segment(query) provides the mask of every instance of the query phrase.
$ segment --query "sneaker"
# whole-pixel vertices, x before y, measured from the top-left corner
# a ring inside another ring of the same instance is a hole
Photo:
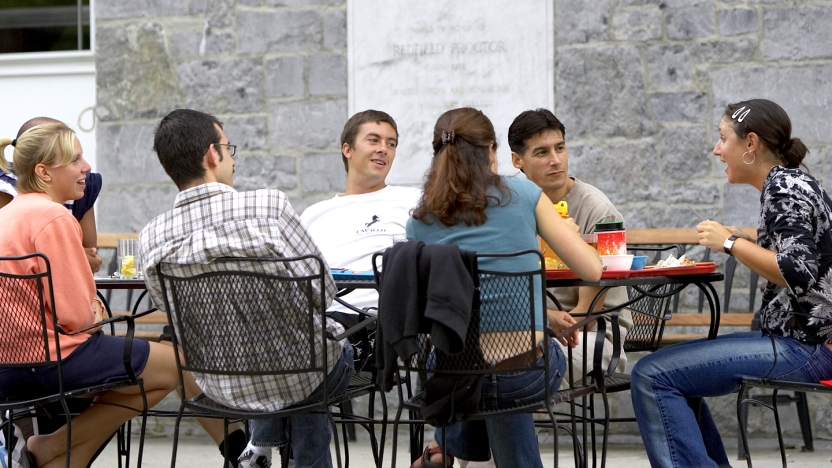
[[[271,462],[270,458],[264,455],[260,455],[256,454],[253,450],[245,450],[239,459],[239,468],[271,468]]]

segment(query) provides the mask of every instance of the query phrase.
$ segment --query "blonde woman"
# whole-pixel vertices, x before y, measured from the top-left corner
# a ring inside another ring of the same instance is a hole
[[[73,131],[60,122],[34,126],[16,139],[13,153],[18,195],[0,211],[0,239],[0,256],[20,256],[35,252],[44,253],[50,261],[58,325],[69,332],[85,329],[94,324],[101,311],[95,298],[96,290],[93,278],[83,247],[80,224],[63,205],[66,201],[81,198],[84,193],[86,176],[91,166],[84,160],[81,146]],[[126,373],[122,359],[125,339],[97,332],[92,334],[62,335],[60,345],[65,389],[80,388],[124,377]],[[142,405],[138,386],[133,386],[100,394],[90,407],[72,420],[71,467],[85,467],[101,444],[124,422],[135,416]],[[178,381],[172,347],[135,338],[132,347],[132,367],[143,380],[149,406],[153,406],[177,387]],[[31,396],[55,392],[58,386],[56,369],[50,367],[38,368],[9,367],[0,369],[0,395],[8,397],[23,395]],[[61,467],[65,466],[66,430],[66,426],[51,434],[31,436],[26,443],[37,467]],[[20,347],[14,335],[0,336],[0,355]],[[29,266],[15,265],[17,274],[43,270],[34,258]],[[9,139],[0,138],[0,153],[13,142]],[[22,333],[32,322],[22,320],[19,326]],[[55,342],[50,345],[52,359],[56,357]],[[52,304],[47,304],[47,313],[51,314]]]

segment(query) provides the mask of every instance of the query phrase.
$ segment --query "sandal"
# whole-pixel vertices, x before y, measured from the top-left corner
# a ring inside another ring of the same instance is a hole
[[[442,448],[438,446],[434,447],[427,446],[423,453],[411,466],[411,468],[415,468],[416,463],[420,461],[422,462],[421,467],[424,468],[445,468],[442,463],[430,462],[430,456],[436,454],[442,454]],[[451,462],[446,467],[452,467],[454,459],[452,455],[448,453],[447,456]]]

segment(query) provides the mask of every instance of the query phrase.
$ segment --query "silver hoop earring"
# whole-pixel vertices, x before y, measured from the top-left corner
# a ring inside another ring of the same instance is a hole
[[[756,159],[756,155],[752,152],[753,159],[750,161],[746,161],[745,156],[745,155],[749,153],[750,152],[744,152],[742,156],[742,160],[746,165],[750,165],[754,163]]]

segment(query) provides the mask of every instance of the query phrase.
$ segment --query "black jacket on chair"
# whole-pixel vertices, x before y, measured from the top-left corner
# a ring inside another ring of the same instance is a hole
[[[379,327],[376,345],[382,347],[376,354],[378,373],[378,383],[384,391],[392,390],[398,357],[405,361],[419,351],[418,333],[430,334],[431,341],[436,348],[448,354],[460,353],[465,343],[473,302],[477,265],[475,252],[460,250],[456,244],[425,244],[419,241],[409,241],[396,244],[385,251],[379,289]]]

